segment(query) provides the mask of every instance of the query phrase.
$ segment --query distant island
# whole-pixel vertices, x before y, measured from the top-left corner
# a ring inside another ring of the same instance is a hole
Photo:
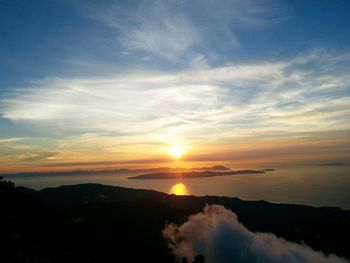
[[[134,176],[128,177],[128,179],[166,179],[187,178],[198,178],[205,177],[224,176],[228,175],[249,174],[262,174],[266,172],[264,171],[270,171],[273,169],[267,169],[263,170],[247,170],[225,171],[201,171],[179,172],[168,172],[152,173]]]
[[[101,170],[84,170],[62,171],[38,172],[26,172],[6,174],[0,174],[3,178],[14,176],[20,177],[39,176],[60,176],[83,175],[100,175],[117,174],[140,173],[154,173],[177,172],[201,171],[230,171],[230,168],[220,165],[216,165],[218,166],[204,167],[185,168],[181,167],[161,167],[151,168],[131,169],[127,169],[119,168],[121,169]]]

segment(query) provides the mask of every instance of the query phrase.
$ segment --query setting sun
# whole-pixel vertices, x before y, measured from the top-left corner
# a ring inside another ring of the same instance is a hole
[[[188,147],[179,146],[178,145],[170,147],[167,149],[170,154],[174,157],[176,158],[180,158],[185,152],[187,148]]]

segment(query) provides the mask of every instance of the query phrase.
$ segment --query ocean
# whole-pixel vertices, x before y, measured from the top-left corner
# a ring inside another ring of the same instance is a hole
[[[150,189],[167,193],[186,194],[200,196],[208,195],[236,197],[246,200],[264,200],[276,203],[282,203],[303,204],[315,206],[330,206],[339,207],[345,209],[350,209],[350,166],[296,166],[294,167],[278,167],[273,171],[267,172],[264,174],[250,174],[234,175],[199,178],[131,180],[129,176],[138,175],[135,173],[99,175],[85,175],[33,176],[8,176],[4,178],[10,180],[18,186],[23,186],[35,189],[42,189],[48,187],[86,183],[95,183],[140,189]]]

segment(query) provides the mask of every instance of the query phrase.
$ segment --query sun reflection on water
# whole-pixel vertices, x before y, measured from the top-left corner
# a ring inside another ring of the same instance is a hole
[[[190,193],[187,187],[182,183],[178,183],[174,185],[173,185],[169,191],[169,194],[182,195],[189,195]]]

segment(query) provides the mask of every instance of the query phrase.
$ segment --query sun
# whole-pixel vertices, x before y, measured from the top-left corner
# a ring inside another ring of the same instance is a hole
[[[184,147],[182,146],[177,145],[175,146],[174,146],[167,148],[167,150],[171,155],[177,159],[181,157],[185,152],[187,148],[188,147]]]

